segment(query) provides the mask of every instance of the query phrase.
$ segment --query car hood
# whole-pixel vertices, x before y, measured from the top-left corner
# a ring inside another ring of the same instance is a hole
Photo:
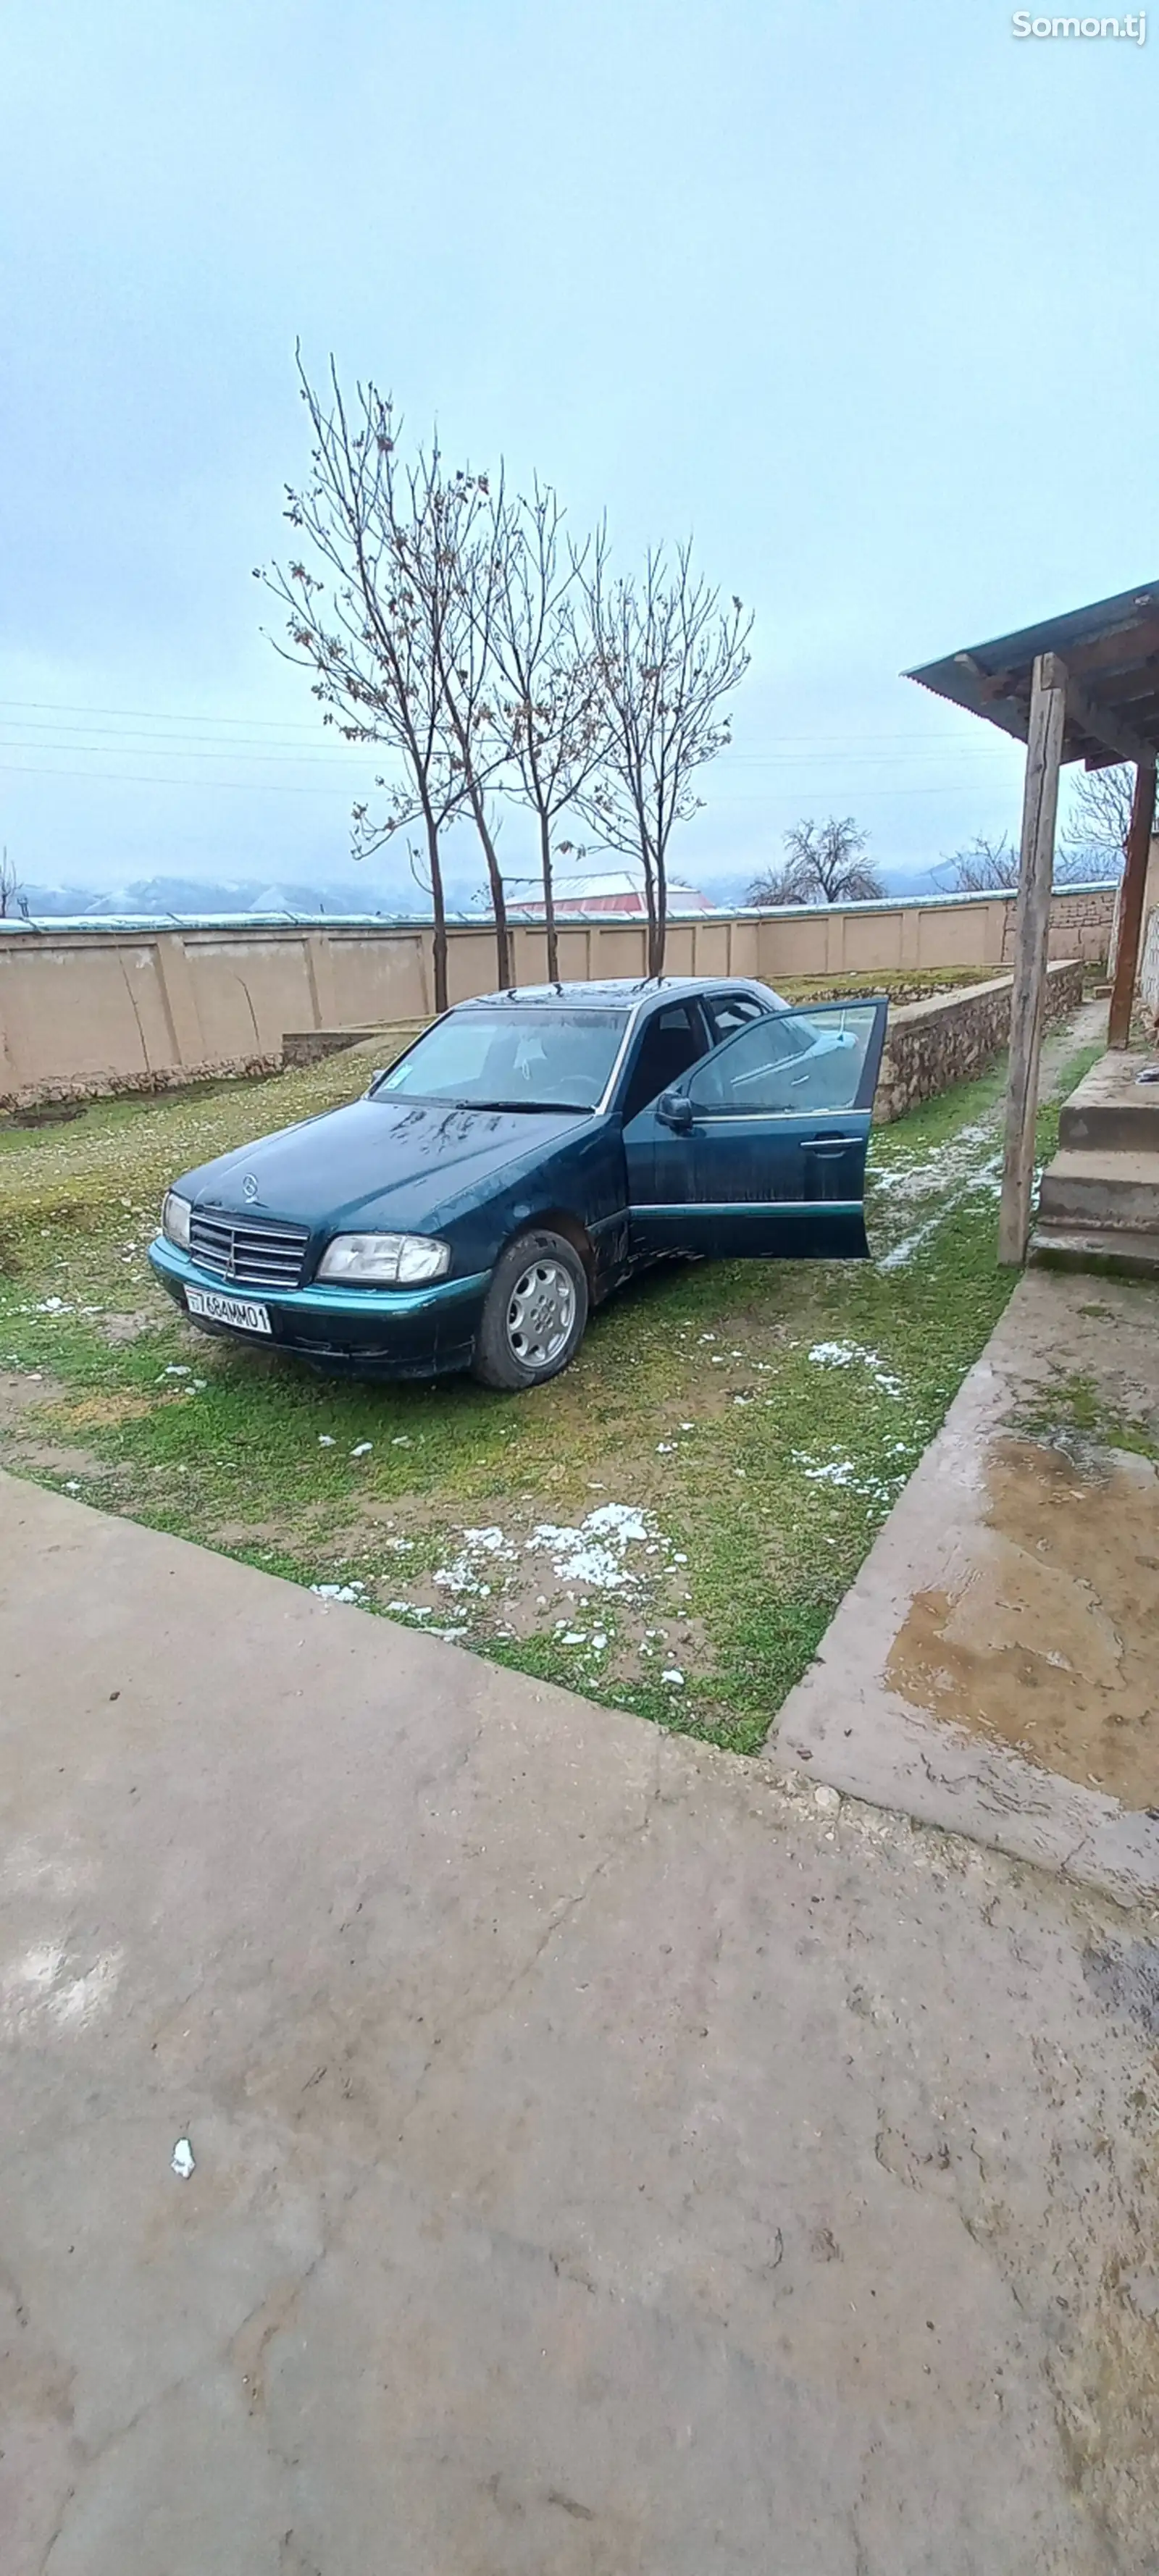
[[[175,1186],[197,1206],[278,1218],[333,1230],[361,1229],[373,1222],[401,1230],[426,1231],[446,1204],[471,1195],[510,1165],[541,1154],[578,1127],[591,1125],[590,1113],[569,1111],[494,1111],[382,1097],[366,1098],[238,1149],[184,1176]]]

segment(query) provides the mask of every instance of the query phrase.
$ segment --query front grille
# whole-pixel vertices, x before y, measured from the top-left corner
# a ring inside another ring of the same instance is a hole
[[[190,1255],[197,1264],[232,1286],[274,1291],[294,1289],[299,1285],[309,1234],[306,1227],[238,1218],[193,1210],[190,1222]]]

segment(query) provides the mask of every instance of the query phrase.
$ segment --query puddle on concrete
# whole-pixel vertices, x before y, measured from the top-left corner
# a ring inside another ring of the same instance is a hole
[[[911,1706],[1007,1743],[1047,1770],[1113,1795],[1129,1809],[1159,1808],[1159,1476],[1151,1462],[1128,1453],[1087,1446],[1077,1455],[1028,1439],[1004,1438],[991,1446],[986,1469],[986,1506],[969,1573],[959,1589],[917,1593],[890,1655],[885,1678]]]

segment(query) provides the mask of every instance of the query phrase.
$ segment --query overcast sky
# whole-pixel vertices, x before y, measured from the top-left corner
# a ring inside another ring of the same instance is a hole
[[[292,877],[347,869],[349,805],[368,773],[324,738],[304,677],[280,664],[259,629],[273,618],[251,571],[285,545],[281,490],[305,462],[292,352],[389,385],[416,431],[437,415],[447,451],[555,481],[579,530],[605,508],[621,556],[691,531],[704,569],[756,609],[754,665],[735,703],[735,749],[708,774],[708,808],[673,852],[673,872],[703,882],[767,859],[798,815],[854,812],[882,865],[921,870],[980,831],[1016,827],[1021,760],[1000,736],[899,679],[902,667],[1159,575],[1156,512],[1157,17],[1151,41],[1021,41],[994,0],[295,0],[0,0],[3,289],[0,837],[26,879],[112,884],[159,871]],[[378,863],[377,898],[402,891],[402,860]],[[507,822],[502,847],[518,874],[521,827]]]

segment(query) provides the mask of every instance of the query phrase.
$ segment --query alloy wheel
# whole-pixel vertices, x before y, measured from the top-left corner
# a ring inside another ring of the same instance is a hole
[[[565,1348],[574,1325],[576,1310],[575,1283],[564,1264],[548,1257],[531,1263],[514,1285],[508,1304],[506,1321],[508,1344],[515,1358],[526,1368],[537,1369],[551,1365]]]

